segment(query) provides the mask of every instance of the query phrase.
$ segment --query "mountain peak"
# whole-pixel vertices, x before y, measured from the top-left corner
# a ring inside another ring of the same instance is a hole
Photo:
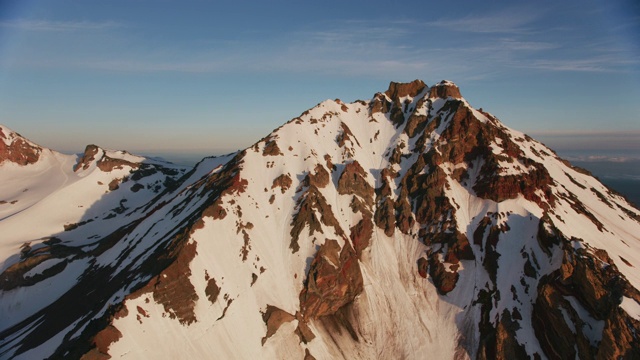
[[[86,146],[85,150],[74,167],[74,171],[85,170],[89,169],[94,163],[101,171],[109,172],[116,168],[120,169],[124,167],[129,167],[133,169],[139,168],[141,163],[145,160],[145,158],[133,155],[125,151],[119,151],[107,150],[93,144],[91,144]]]
[[[460,99],[462,98],[460,91],[457,85],[450,81],[446,80],[442,80],[441,82],[431,87],[429,94],[429,98],[441,98],[445,99],[449,97]]]
[[[206,158],[189,171],[164,167],[126,153],[88,146],[83,156],[56,163],[41,179],[51,184],[51,175],[59,176],[58,186],[33,207],[22,201],[44,182],[7,187],[0,176],[0,211],[13,216],[0,217],[0,341],[0,358],[210,358],[212,353],[223,358],[411,358],[429,354],[437,358],[640,358],[640,273],[640,212],[589,175],[575,170],[540,142],[507,127],[490,114],[470,107],[453,83],[445,80],[431,87],[417,79],[410,83],[391,83],[388,90],[365,102],[324,101],[283,125],[244,151],[216,158]]]
[[[0,150],[0,165],[6,161],[20,165],[27,165],[32,164],[38,161],[43,149],[39,146],[31,142],[17,133],[2,125],[0,125]]]

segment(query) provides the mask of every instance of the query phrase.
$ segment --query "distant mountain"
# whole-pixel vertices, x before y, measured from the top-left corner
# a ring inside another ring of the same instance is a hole
[[[429,87],[418,79],[410,83],[391,83],[388,90],[362,102],[325,101],[291,120],[246,150],[225,156],[206,158],[190,169],[89,145],[82,157],[63,155],[38,147],[2,126],[4,144],[0,174],[0,358],[186,358],[387,359],[391,358],[484,359],[640,358],[640,211],[585,172],[577,169],[531,137],[506,127],[490,113],[471,107],[455,84],[445,81]]]

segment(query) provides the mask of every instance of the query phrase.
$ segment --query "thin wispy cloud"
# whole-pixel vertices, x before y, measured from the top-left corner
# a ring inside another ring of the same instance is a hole
[[[499,46],[506,49],[517,51],[546,51],[560,48],[560,45],[554,43],[537,41],[533,41],[519,40],[507,38],[508,39],[501,39],[499,42]]]
[[[63,32],[76,31],[99,30],[103,30],[123,27],[123,24],[112,21],[97,22],[85,21],[63,21],[41,20],[31,20],[23,19],[21,20],[4,21],[0,22],[0,27],[11,28],[28,31],[40,31]]]
[[[609,48],[608,44],[576,44],[573,51],[567,50],[567,45],[528,30],[539,19],[542,13],[522,8],[513,8],[495,13],[438,19],[432,22],[363,20],[355,19],[311,23],[303,28],[294,29],[264,41],[251,34],[237,37],[232,41],[208,41],[204,38],[194,39],[192,45],[182,43],[180,48],[163,48],[162,44],[152,45],[140,37],[115,33],[111,34],[127,47],[98,49],[84,54],[59,52],[56,59],[47,56],[35,57],[19,62],[21,66],[68,67],[134,73],[175,72],[212,74],[234,72],[250,72],[319,73],[348,76],[406,77],[417,73],[478,80],[519,69],[555,72],[620,72],[638,64],[638,60],[630,60],[627,53]],[[115,29],[124,26],[117,22],[55,21],[18,20],[11,22],[1,22],[0,26],[13,27],[34,31],[60,32]],[[469,40],[464,34],[455,37],[444,37],[445,41],[432,34],[434,27],[451,32],[468,32],[485,34],[480,39]]]
[[[505,10],[496,13],[467,15],[462,17],[445,17],[426,23],[426,25],[445,29],[450,31],[476,33],[483,34],[507,34],[528,33],[532,31],[529,25],[539,17],[538,12],[534,11],[521,9],[513,9],[509,10]]]
[[[625,56],[617,56],[613,54],[609,56],[599,56],[583,59],[546,59],[534,60],[516,65],[518,67],[552,71],[587,72],[599,72],[603,73],[610,72],[627,72],[629,67],[635,65],[639,65],[640,61],[630,59]]]
[[[640,130],[610,131],[612,130],[577,130],[539,130],[531,133],[531,135],[538,135],[550,137],[556,136],[557,137],[600,137],[604,136],[609,137],[636,137],[640,138]]]
[[[177,49],[159,47],[153,48],[144,47],[143,52],[136,46],[131,46],[126,52],[106,51],[98,56],[94,54],[56,61],[42,59],[34,61],[46,62],[48,67],[61,66],[119,72],[148,73],[157,72],[210,73],[249,72],[320,73],[352,76],[363,75],[396,76],[401,72],[423,72],[430,65],[425,54],[426,49],[417,47],[404,40],[413,31],[407,22],[375,25],[363,21],[325,22],[312,30],[304,29],[285,34],[266,42],[250,37],[226,43],[213,42],[209,44],[201,39],[196,40],[198,47],[187,52]],[[128,38],[135,44],[135,38]]]
[[[208,61],[209,62],[177,61],[168,61],[145,59],[107,59],[101,60],[80,61],[76,63],[76,66],[83,68],[116,72],[143,73],[166,72],[197,73],[211,73],[227,71],[229,69],[224,62]]]

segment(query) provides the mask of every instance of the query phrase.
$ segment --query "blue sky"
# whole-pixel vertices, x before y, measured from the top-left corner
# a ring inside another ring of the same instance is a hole
[[[419,77],[430,85],[445,78],[457,83],[467,101],[498,116],[506,125],[528,133],[560,151],[586,150],[595,153],[640,152],[640,6],[634,1],[553,1],[519,2],[507,1],[411,2],[347,1],[174,1],[118,0],[0,1],[0,122],[45,146],[65,152],[81,152],[87,143],[136,152],[188,152],[218,154],[249,146],[285,122],[326,98],[365,99],[387,88],[389,81],[410,81]]]

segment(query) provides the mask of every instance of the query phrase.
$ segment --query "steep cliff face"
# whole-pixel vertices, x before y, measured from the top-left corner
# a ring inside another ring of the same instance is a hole
[[[128,180],[105,186],[123,199],[138,193],[136,205],[114,214],[111,221],[86,222],[61,233],[29,237],[18,232],[5,248],[0,285],[2,315],[22,306],[22,311],[7,317],[0,330],[0,356],[10,358],[46,357],[269,358],[505,358],[637,358],[640,329],[640,235],[639,211],[587,174],[573,168],[540,143],[502,124],[491,114],[472,108],[455,84],[445,81],[430,87],[418,79],[410,83],[391,83],[387,91],[376,93],[370,101],[325,101],[296,117],[245,151],[218,158],[206,158],[189,172],[137,161],[128,155],[91,146],[69,167],[75,175],[128,173]],[[154,176],[167,178],[156,193],[134,192],[135,182],[149,192]],[[54,283],[57,293],[24,303],[24,297],[42,294]],[[107,199],[98,199],[93,208],[105,208]],[[15,225],[0,219],[0,230]]]

